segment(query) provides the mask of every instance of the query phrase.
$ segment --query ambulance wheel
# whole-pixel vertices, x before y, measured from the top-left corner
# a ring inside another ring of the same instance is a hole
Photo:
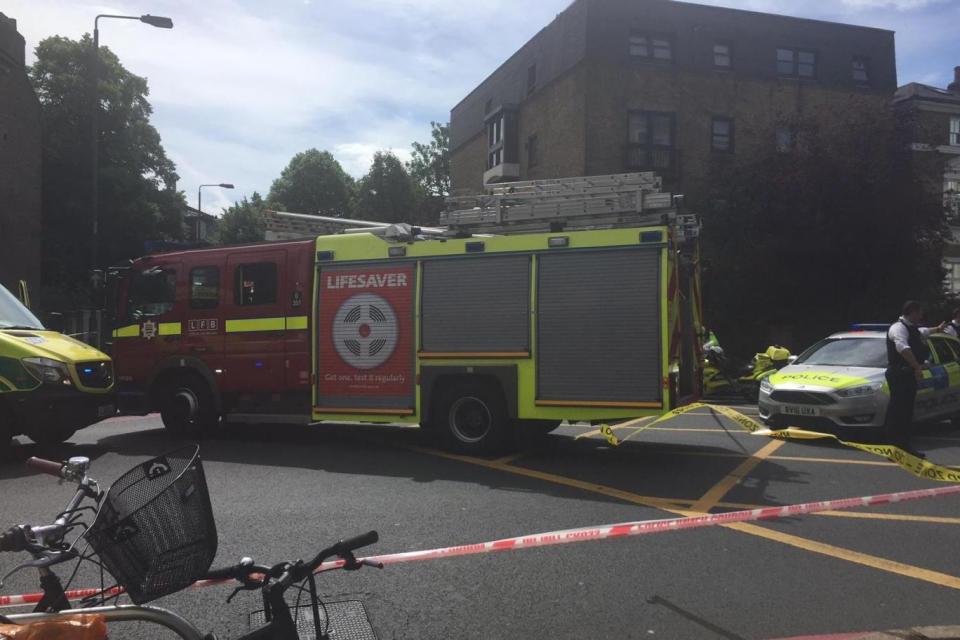
[[[194,375],[184,375],[171,378],[164,386],[160,404],[161,418],[166,429],[173,435],[195,438],[210,435],[217,425],[218,419],[213,394],[206,382]]]
[[[28,437],[36,443],[42,446],[50,446],[64,443],[76,433],[76,429],[67,428],[65,429],[59,429],[45,430],[27,433]]]
[[[469,454],[479,454],[492,452],[502,446],[508,431],[509,420],[502,395],[495,385],[481,382],[456,382],[447,387],[440,396],[437,408],[436,422],[442,429],[447,446],[456,451]]]
[[[12,449],[13,441],[14,419],[13,413],[0,400],[0,456]]]

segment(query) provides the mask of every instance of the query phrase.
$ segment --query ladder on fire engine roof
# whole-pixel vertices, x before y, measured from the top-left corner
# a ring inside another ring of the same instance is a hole
[[[514,233],[613,228],[626,226],[671,225],[677,230],[678,239],[690,239],[700,234],[698,216],[678,213],[672,193],[662,191],[662,179],[652,172],[622,174],[502,183],[489,186],[487,194],[447,198],[447,211],[441,213],[440,222],[451,230],[460,233]]]

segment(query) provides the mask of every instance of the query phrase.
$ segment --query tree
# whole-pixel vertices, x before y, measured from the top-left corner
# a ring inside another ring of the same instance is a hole
[[[412,142],[413,151],[411,160],[407,164],[407,169],[412,177],[429,196],[442,197],[449,195],[450,183],[449,124],[442,124],[431,121],[431,141],[427,144]]]
[[[239,244],[264,240],[264,222],[260,215],[266,206],[260,194],[255,191],[249,199],[245,197],[240,201],[225,210],[219,224],[219,243],[224,244]]]
[[[329,152],[312,148],[295,155],[281,173],[279,178],[273,182],[267,200],[271,207],[292,212],[337,217],[349,217],[351,193],[353,181]]]
[[[903,301],[911,297],[935,302],[942,296],[941,250],[946,231],[942,204],[917,185],[906,168],[893,114],[882,104],[872,109],[857,108],[813,121],[792,122],[793,141],[790,149],[768,148],[742,151],[730,165],[714,165],[707,198],[696,206],[704,220],[704,301],[708,323],[734,353],[751,353],[766,345],[757,340],[781,340],[794,349],[806,347],[818,338],[856,322],[886,321],[895,318]],[[760,132],[759,139],[774,140],[774,131]]]
[[[393,153],[378,151],[374,156],[369,172],[358,182],[356,213],[362,219],[395,223],[400,222],[419,223],[417,190],[413,181],[400,160]]]
[[[177,175],[174,164],[167,158],[158,133],[150,123],[151,109],[147,80],[128,72],[108,48],[100,48],[97,93],[99,100],[99,267],[143,254],[145,240],[176,240],[182,237],[183,194],[176,190]],[[78,42],[62,37],[45,38],[36,48],[36,62],[27,70],[40,103],[43,128],[44,183],[43,188],[44,228],[44,279],[50,284],[72,286],[86,281],[89,264],[92,215],[90,208],[90,138],[85,134],[90,128],[90,69],[92,42],[88,35]]]

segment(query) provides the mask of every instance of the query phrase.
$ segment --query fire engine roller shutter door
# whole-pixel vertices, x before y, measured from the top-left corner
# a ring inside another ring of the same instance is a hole
[[[660,247],[543,254],[538,259],[537,372],[537,400],[632,403],[661,402]]]
[[[528,352],[530,339],[530,256],[514,255],[433,260],[424,262],[421,306],[422,351],[429,353],[491,353]]]

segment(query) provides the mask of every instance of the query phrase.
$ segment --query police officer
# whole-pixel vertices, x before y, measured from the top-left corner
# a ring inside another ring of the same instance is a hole
[[[886,419],[887,436],[890,443],[923,459],[925,455],[913,449],[910,444],[910,432],[913,416],[914,405],[918,384],[922,379],[922,365],[929,358],[930,351],[925,337],[934,331],[942,330],[945,324],[933,328],[919,327],[923,314],[922,305],[917,301],[909,301],[904,304],[901,317],[888,329],[887,337],[888,367],[885,374],[890,393],[890,399]]]
[[[944,333],[956,337],[960,337],[960,308],[958,308],[953,311],[952,319],[945,324]]]

